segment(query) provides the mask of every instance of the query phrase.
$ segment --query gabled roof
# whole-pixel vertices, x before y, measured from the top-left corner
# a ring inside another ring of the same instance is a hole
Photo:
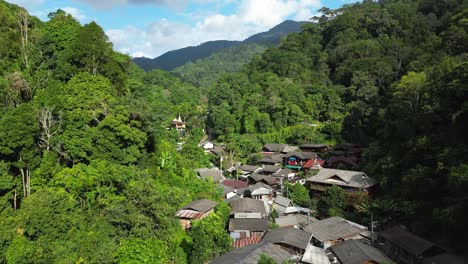
[[[290,199],[285,197],[281,195],[277,195],[275,201],[274,199],[274,203],[280,205],[284,207],[292,206],[292,201]]]
[[[309,232],[290,227],[285,227],[283,228],[278,228],[270,231],[264,236],[263,241],[272,243],[277,244],[283,244],[295,247],[304,250],[306,249],[313,235]]]
[[[223,179],[222,175],[222,171],[217,168],[202,168],[196,170],[201,179],[205,179],[212,178],[214,182],[215,181],[219,181]]]
[[[305,160],[314,159],[318,157],[316,153],[314,152],[290,152],[284,157],[288,158],[293,157],[293,156],[298,158],[302,160]]]
[[[236,230],[246,230],[256,232],[263,231],[267,231],[269,227],[268,224],[268,219],[264,218],[260,219],[256,218],[231,218],[229,222],[229,231],[232,232]]]
[[[283,152],[283,151],[287,145],[285,144],[266,144],[263,146],[263,150],[271,152]]]
[[[281,167],[277,166],[269,165],[265,165],[260,172],[265,172],[271,174],[275,173],[281,170]]]
[[[243,165],[239,166],[239,169],[243,171],[251,172],[252,173],[260,169],[261,169],[261,167],[253,165]]]
[[[275,185],[279,183],[279,179],[275,177],[271,176],[265,176],[263,179],[264,182],[271,186]]]
[[[202,199],[194,201],[193,202],[185,206],[183,209],[185,209],[197,211],[203,213],[204,213],[216,207],[218,203],[207,199]]]
[[[236,180],[230,180],[226,179],[221,182],[222,185],[230,187],[236,189],[240,188],[244,188],[248,186],[248,183],[244,181]]]
[[[376,180],[367,176],[365,173],[357,171],[340,170],[336,169],[331,169],[321,168],[316,175],[310,177],[305,181],[311,182],[324,183],[343,186],[358,188],[368,188],[377,184]]]
[[[272,187],[262,182],[257,182],[257,183],[253,185],[249,185],[249,186],[245,188],[241,188],[237,189],[237,193],[240,195],[250,195],[256,191],[256,190],[263,189],[267,189],[269,194],[273,193],[273,191]]]
[[[258,200],[250,198],[244,198],[230,202],[231,210],[230,209],[230,214],[241,213],[259,213],[266,214],[265,204],[262,200]]]
[[[250,178],[254,180],[255,182],[259,182],[259,181],[263,180],[266,175],[255,173],[254,173],[250,175]]]
[[[377,263],[392,263],[392,261],[378,249],[373,247],[368,244],[364,243],[364,241],[351,239],[337,244],[332,246],[331,249],[341,263],[350,264],[356,264],[369,263],[373,261]]]
[[[267,243],[261,242],[262,243],[247,246],[239,249],[235,249],[216,258],[209,263],[214,264],[257,264],[262,254],[270,257],[274,259],[277,263],[282,263],[293,256],[287,251],[278,246],[271,243]]]
[[[316,247],[311,244],[309,244],[301,260],[302,262],[312,264],[330,264],[330,260],[325,252],[322,248]],[[364,263],[360,263],[358,264],[362,264]]]
[[[275,223],[279,225],[279,227],[287,227],[298,226],[302,227],[306,226],[311,223],[318,222],[319,220],[309,215],[309,219],[306,215],[300,214],[290,214],[285,216],[281,216],[275,219]]]
[[[300,149],[307,148],[317,148],[315,149],[322,148],[326,148],[330,146],[326,144],[302,144],[300,147]]]
[[[386,240],[391,242],[397,246],[403,249],[414,256],[418,256],[422,254],[427,250],[428,250],[435,245],[431,242],[426,240],[410,232],[409,232],[398,226],[395,226],[391,228],[384,231],[378,234]]]
[[[231,192],[234,192],[234,188],[221,184],[219,184],[216,186],[217,190],[222,190],[222,196],[224,196]]]
[[[292,169],[284,168],[279,171],[273,174],[272,176],[277,177],[287,177],[288,175],[293,173]]]
[[[291,146],[287,145],[283,150],[282,152],[285,153],[287,153],[295,151],[299,149],[297,146]]]
[[[314,238],[322,242],[324,242],[332,240],[336,240],[342,238],[347,238],[359,235],[362,231],[367,230],[367,228],[338,217],[331,217],[308,225],[304,229],[312,233]]]
[[[270,164],[281,163],[283,158],[283,154],[264,154],[262,160],[261,158],[260,163],[266,163]]]

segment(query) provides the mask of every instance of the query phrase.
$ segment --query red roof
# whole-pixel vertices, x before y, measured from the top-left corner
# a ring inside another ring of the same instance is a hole
[[[244,181],[236,180],[225,180],[220,184],[222,184],[229,187],[236,189],[240,188],[244,188],[248,186],[248,182]]]
[[[312,167],[314,164],[314,160],[308,160],[303,166],[304,169],[308,169]]]
[[[191,210],[181,209],[183,210],[179,210],[176,214],[177,217],[187,219],[198,219],[202,217],[203,217],[204,213],[199,212]]]
[[[233,248],[241,248],[249,245],[258,243],[260,242],[263,235],[263,232],[251,232],[251,236],[249,237],[245,237],[244,234],[241,234],[241,237],[237,239],[234,239],[233,243],[232,244]]]

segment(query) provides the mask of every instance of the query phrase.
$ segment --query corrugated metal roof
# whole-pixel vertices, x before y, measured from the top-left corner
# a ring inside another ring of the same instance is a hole
[[[203,213],[191,210],[187,210],[181,209],[183,210],[179,210],[176,214],[176,216],[180,218],[191,219],[198,219],[200,218],[205,214]]]
[[[308,178],[307,181],[313,183],[325,183],[335,185],[345,186],[359,188],[367,188],[377,184],[376,180],[367,176],[365,173],[357,171],[353,171],[333,169],[328,169],[324,168],[319,170],[317,174],[313,176]]]
[[[263,236],[264,232],[251,232],[251,236],[249,237],[242,236],[239,238],[234,240],[232,244],[233,248],[241,248],[250,245],[255,244],[260,242]]]
[[[306,231],[305,231],[290,227],[284,227],[275,229],[268,232],[265,236],[263,240],[267,242],[275,243],[280,243],[288,245],[304,250],[306,249],[312,237],[312,234]]]
[[[267,231],[268,229],[268,219],[248,218],[231,218],[229,222],[229,231],[234,232],[232,231],[241,230],[246,230],[255,232],[262,231]]]
[[[336,240],[340,238],[346,238],[351,237],[355,235],[359,235],[363,231],[368,229],[365,227],[359,228],[357,224],[352,224],[348,221],[339,217],[332,217],[307,225],[304,229],[312,233],[314,238],[322,242],[324,242],[332,240]]]
[[[303,256],[301,261],[305,263],[314,264],[330,264],[330,262],[324,250],[320,248],[314,246],[310,244],[307,248]]]
[[[199,199],[201,200],[196,200],[192,202],[183,208],[184,209],[194,210],[195,211],[204,213],[212,209],[217,206],[218,203],[207,199]]]

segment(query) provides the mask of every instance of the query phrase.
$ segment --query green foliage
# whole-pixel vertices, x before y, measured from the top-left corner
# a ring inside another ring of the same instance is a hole
[[[121,241],[118,251],[118,262],[121,263],[131,264],[144,263],[168,263],[168,258],[167,253],[168,249],[166,245],[161,241],[154,238],[146,240],[141,239],[137,238],[132,238]]]
[[[251,61],[253,57],[264,52],[267,48],[265,46],[252,43],[247,43],[225,48],[207,57],[197,60],[193,63],[189,62],[173,70],[171,70],[185,80],[200,87],[210,87],[216,83],[216,82],[221,74],[240,71],[245,65]]]
[[[224,227],[226,226],[226,222],[221,212],[220,213],[212,214],[205,218],[193,222],[191,230],[189,234],[192,239],[191,241],[189,254],[191,257],[190,263],[203,263],[221,254],[230,250],[232,241],[229,235],[225,232]]]
[[[286,195],[292,200],[295,205],[307,208],[311,207],[310,206],[311,199],[310,198],[308,189],[304,186],[300,184],[293,184],[285,183],[285,190],[288,190],[287,191]]]
[[[340,187],[334,185],[327,189],[319,203],[318,210],[319,208],[319,214],[325,217],[339,216],[343,218],[343,211],[347,205],[347,196],[344,190]]]
[[[258,264],[276,264],[276,262],[273,258],[268,256],[264,254],[261,254],[259,259]]]

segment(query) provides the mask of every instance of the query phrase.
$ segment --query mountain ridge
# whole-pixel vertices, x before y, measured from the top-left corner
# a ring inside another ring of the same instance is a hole
[[[306,22],[301,22],[289,20],[286,20],[267,31],[255,34],[241,41],[218,40],[205,42],[197,46],[190,46],[175,50],[169,51],[157,57],[152,59],[144,57],[139,57],[133,58],[133,61],[140,67],[146,71],[154,69],[161,69],[169,71],[184,65],[189,62],[193,62],[207,57],[226,48],[239,45],[243,43],[253,43],[267,46],[278,45],[280,44],[282,37],[295,32],[299,32],[301,28]]]

